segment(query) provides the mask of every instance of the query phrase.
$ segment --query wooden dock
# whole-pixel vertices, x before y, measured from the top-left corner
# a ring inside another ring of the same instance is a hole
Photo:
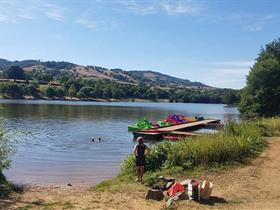
[[[153,130],[157,130],[163,132],[169,132],[173,131],[186,129],[191,128],[197,127],[198,126],[202,126],[212,123],[218,123],[219,121],[220,120],[210,119],[206,119],[204,120],[199,121],[188,123],[187,123],[176,125],[171,126],[162,128],[155,129]]]
[[[211,119],[205,119],[203,120],[197,121],[195,122],[185,123],[177,125],[167,126],[169,127],[156,128],[144,130],[133,132],[134,136],[134,138],[141,136],[146,139],[148,139],[155,140],[156,139],[160,140],[167,136],[188,137],[186,136],[198,136],[202,134],[197,133],[189,132],[204,127],[210,124],[219,124],[221,120]]]
[[[174,135],[189,136],[199,136],[202,134],[192,132],[188,132],[178,131],[173,131],[168,134]]]

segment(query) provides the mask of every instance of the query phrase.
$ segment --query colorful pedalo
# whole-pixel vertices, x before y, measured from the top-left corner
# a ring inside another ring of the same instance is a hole
[[[128,126],[128,130],[131,131],[135,131],[151,129],[165,127],[169,126],[182,124],[196,121],[199,119],[197,118],[193,118],[185,116],[180,114],[176,115],[177,114],[171,114],[173,115],[169,115],[165,120],[158,121],[155,123],[150,122],[145,118],[140,119],[134,124]]]

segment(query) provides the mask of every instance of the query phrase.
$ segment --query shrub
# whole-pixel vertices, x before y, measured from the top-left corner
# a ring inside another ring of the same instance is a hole
[[[8,158],[11,153],[12,153],[13,149],[11,142],[7,135],[4,128],[3,123],[0,122],[0,197],[5,196],[6,196],[14,190],[17,188],[12,184],[8,182],[2,172],[10,166],[10,161]]]
[[[4,127],[2,122],[0,122],[0,173],[5,169],[7,169],[10,165],[10,159],[9,161],[8,156],[12,153],[13,149],[11,142],[8,137],[6,132],[5,131]]]

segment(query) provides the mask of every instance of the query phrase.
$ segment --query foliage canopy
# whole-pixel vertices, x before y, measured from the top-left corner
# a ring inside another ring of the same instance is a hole
[[[251,69],[247,78],[247,84],[245,88],[241,91],[241,98],[239,106],[239,109],[242,115],[246,117],[273,116],[280,115],[280,51],[280,39],[278,39],[268,44],[267,44],[265,48],[261,50],[261,52],[256,60],[256,62]]]
[[[11,66],[7,71],[7,77],[10,79],[23,79],[21,80],[25,79],[25,75],[24,71],[21,67],[17,66]]]

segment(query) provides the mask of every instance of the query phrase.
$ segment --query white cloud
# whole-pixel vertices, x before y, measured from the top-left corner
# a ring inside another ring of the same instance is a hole
[[[162,2],[161,5],[166,13],[169,15],[200,15],[200,12],[203,10],[201,4],[200,6],[193,3],[192,1],[188,0],[189,1],[184,0],[181,1],[174,1]]]
[[[94,19],[92,16],[91,18],[88,12],[84,14],[83,15],[76,19],[76,23],[87,28],[94,30],[112,30],[121,28],[121,25],[117,22],[113,20],[106,20]]]
[[[216,75],[216,73],[220,75],[235,76],[242,76],[247,75],[250,69],[248,68],[225,68],[221,69],[213,69],[208,71],[211,71],[211,73],[215,73]]]
[[[225,67],[225,66],[230,68],[241,67],[248,68],[254,64],[254,61],[212,61],[214,62],[209,62],[209,64],[213,66],[218,67],[220,66]]]
[[[245,60],[228,60],[222,61],[209,61],[208,62],[202,61],[189,61],[189,71],[184,71],[184,73],[180,72],[179,77],[183,75],[187,78],[193,81],[199,81],[203,83],[214,87],[227,88],[233,88],[235,89],[244,87],[246,83],[246,76],[249,72],[255,61]]]
[[[140,3],[139,3],[134,0],[117,0],[113,2],[118,5],[119,5],[136,14],[143,15],[149,15],[158,13],[158,8],[156,8],[156,6],[153,1],[148,2],[148,4]]]
[[[263,30],[265,26],[275,20],[275,16],[268,14],[260,14],[229,11],[225,12],[221,11],[211,11],[205,2],[206,1],[182,0],[143,0],[139,1],[133,0],[115,0],[112,2],[118,5],[116,6],[121,8],[122,13],[124,9],[135,14],[140,15],[149,15],[162,14],[170,16],[195,16],[199,21],[209,23],[215,23],[224,22],[229,24],[233,27],[237,27],[247,31],[253,32],[257,32]]]
[[[32,20],[37,18],[40,16],[44,16],[52,19],[58,21],[63,21],[67,18],[66,17],[64,13],[66,9],[58,6],[54,4],[50,4],[46,1],[42,0],[38,0],[36,1],[32,0],[26,1],[27,0],[17,1],[18,0],[12,1],[6,1],[2,0],[0,3],[0,23],[18,23],[24,20]]]
[[[246,78],[250,70],[250,67],[252,67],[254,63],[254,61],[213,61],[215,62],[210,62],[206,68],[209,76],[207,79],[208,83],[218,87],[243,88],[245,86]]]
[[[16,23],[17,21],[12,17],[10,17],[6,15],[0,14],[0,24],[1,22],[4,23]]]
[[[270,14],[268,15],[245,14],[237,13],[231,13],[222,18],[221,19],[226,21],[240,25],[241,25],[244,30],[253,32],[257,32],[263,30],[264,27],[273,21],[274,21],[275,17],[275,16]]]
[[[97,25],[96,21],[87,19],[83,17],[81,17],[77,19],[76,22],[77,23],[90,29],[96,29]]]
[[[46,16],[47,16],[52,19],[59,21],[63,21],[65,20],[65,16],[63,14],[63,9],[55,6],[49,6],[49,9],[45,12]]]
[[[199,13],[202,9],[203,7],[196,2],[195,2],[191,0],[154,0],[146,1],[126,0],[118,0],[113,2],[117,4],[136,14],[143,15],[150,15],[162,13],[162,14],[173,15],[199,15]]]
[[[18,13],[18,17],[23,19],[27,19],[31,20],[35,18],[34,15],[24,12],[19,14]]]

